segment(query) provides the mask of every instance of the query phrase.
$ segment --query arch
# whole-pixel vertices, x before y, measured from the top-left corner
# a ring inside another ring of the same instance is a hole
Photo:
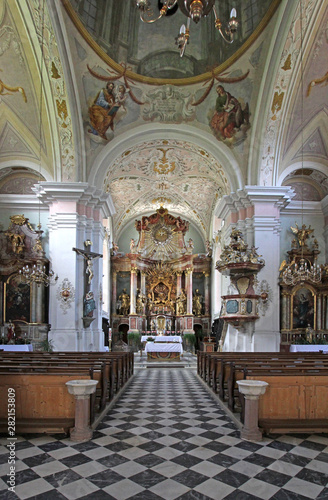
[[[238,163],[230,148],[226,145],[215,140],[212,134],[188,125],[166,125],[154,123],[152,124],[146,124],[130,130],[113,139],[101,152],[96,158],[93,163],[88,180],[90,184],[101,187],[104,179],[101,176],[112,162],[118,157],[128,148],[130,149],[146,141],[157,139],[168,139],[190,142],[206,151],[223,166],[232,190],[234,191],[243,187],[243,177]]]

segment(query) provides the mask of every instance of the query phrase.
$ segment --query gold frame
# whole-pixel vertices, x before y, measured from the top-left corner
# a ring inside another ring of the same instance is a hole
[[[7,288],[10,284],[10,280],[17,276],[19,276],[19,272],[14,272],[16,273],[11,274],[4,283],[3,296],[3,320],[5,324],[7,321],[6,313],[7,313],[6,309],[7,305]],[[31,284],[29,287],[29,293],[30,297],[29,304],[29,319],[30,321],[25,322],[25,320],[19,319],[10,318],[13,322],[18,321],[24,322],[27,324],[31,324],[32,308],[32,293]]]
[[[291,299],[290,308],[290,329],[288,330],[298,330],[298,331],[306,328],[306,326],[302,327],[295,327],[294,329],[294,302],[295,296],[300,290],[305,289],[310,291],[313,298],[313,306],[314,310],[313,317],[313,323],[314,324],[310,325],[313,329],[316,329],[316,325],[317,323],[316,319],[317,313],[317,292],[314,287],[308,284],[303,283],[298,285],[294,287],[290,295]]]

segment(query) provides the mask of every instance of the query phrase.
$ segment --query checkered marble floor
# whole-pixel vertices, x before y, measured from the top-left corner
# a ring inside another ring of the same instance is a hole
[[[226,499],[233,500],[279,500],[328,499],[328,435],[276,435],[257,443],[243,441],[235,424],[199,380],[193,369],[138,369],[131,383],[95,431],[91,442],[75,444],[63,436],[30,435],[18,438],[16,448],[16,493],[9,492],[7,487],[8,459],[7,439],[3,437],[0,443],[0,499],[71,500],[80,499],[87,500],[214,500]]]

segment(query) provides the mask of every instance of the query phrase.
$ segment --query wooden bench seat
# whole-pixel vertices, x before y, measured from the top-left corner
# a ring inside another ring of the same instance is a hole
[[[95,415],[104,409],[106,405],[123,386],[133,373],[133,358],[130,353],[68,353],[12,352],[5,351],[0,353],[0,399],[7,400],[8,387],[14,388],[16,392],[16,417],[18,425],[16,432],[20,433],[33,432],[66,432],[74,425],[75,401],[73,396],[69,394],[65,382],[69,380],[80,379],[93,379],[98,381],[96,392],[90,397],[90,423],[94,421]],[[0,428],[3,432],[7,427],[7,415],[2,415],[0,411]],[[45,423],[40,425],[40,421]]]

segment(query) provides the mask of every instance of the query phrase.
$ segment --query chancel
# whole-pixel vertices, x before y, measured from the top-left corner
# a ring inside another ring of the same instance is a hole
[[[3,0],[0,5],[0,277],[0,414],[0,498],[115,499],[119,500],[318,499],[328,499],[327,457],[328,441],[328,182],[327,3],[323,0],[20,0]],[[15,469],[8,468],[8,438],[15,444]]]

